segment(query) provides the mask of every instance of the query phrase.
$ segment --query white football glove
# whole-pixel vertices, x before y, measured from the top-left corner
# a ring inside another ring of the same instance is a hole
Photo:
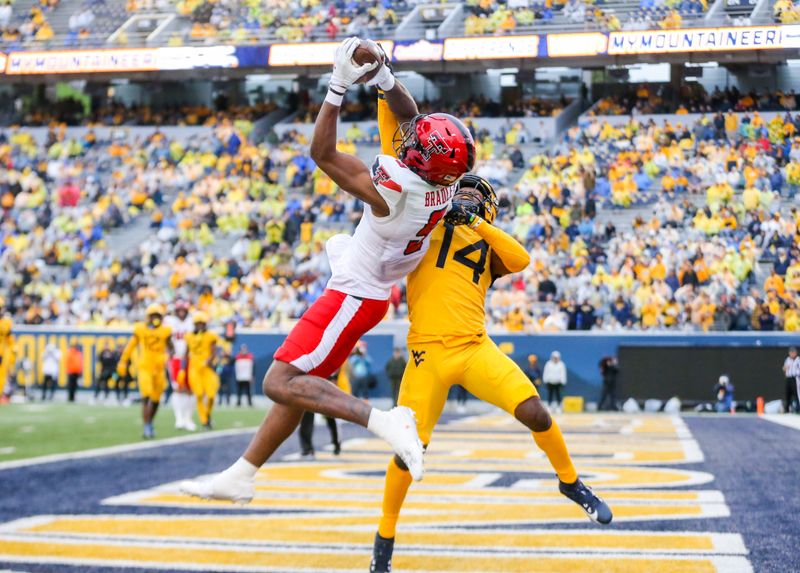
[[[390,61],[382,46],[379,44],[370,40],[366,40],[375,45],[380,53],[382,54],[382,61],[380,65],[380,68],[374,77],[365,84],[367,87],[376,86],[384,92],[390,91],[394,87],[395,79],[393,72],[390,66]]]
[[[338,47],[335,53],[333,71],[330,79],[328,96],[334,95],[339,97],[334,97],[330,99],[326,96],[326,101],[340,105],[345,92],[359,79],[365,74],[374,69],[379,65],[377,62],[370,63],[359,66],[352,61],[352,55],[360,43],[360,39],[356,37],[350,37],[343,41]],[[338,100],[338,104],[330,100]]]

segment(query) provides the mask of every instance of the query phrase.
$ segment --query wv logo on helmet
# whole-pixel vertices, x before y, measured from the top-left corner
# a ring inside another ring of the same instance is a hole
[[[433,154],[440,154],[444,155],[449,153],[453,150],[442,137],[438,130],[434,130],[429,134],[427,143],[421,151],[422,157],[428,161]]]

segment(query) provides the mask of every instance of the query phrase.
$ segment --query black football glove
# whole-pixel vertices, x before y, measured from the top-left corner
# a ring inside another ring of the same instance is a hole
[[[474,226],[479,218],[477,215],[467,210],[463,204],[459,203],[453,203],[450,211],[445,215],[445,222],[449,223],[455,226],[464,225]]]

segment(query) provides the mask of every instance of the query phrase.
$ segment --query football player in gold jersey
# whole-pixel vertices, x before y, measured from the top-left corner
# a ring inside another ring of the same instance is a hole
[[[6,381],[13,368],[15,360],[15,342],[12,333],[12,320],[8,317],[3,316],[0,320],[0,402],[3,399]]]
[[[461,180],[445,222],[432,232],[430,248],[416,269],[408,276],[407,285],[410,325],[408,340],[410,355],[400,388],[398,403],[415,410],[420,439],[426,447],[444,406],[451,386],[459,383],[476,397],[502,408],[532,431],[534,441],[546,454],[558,476],[560,491],[581,506],[592,520],[605,524],[611,521],[612,513],[606,504],[581,482],[573,465],[559,427],[540,399],[535,387],[516,364],[495,345],[485,331],[485,295],[494,280],[506,274],[522,271],[531,261],[527,251],[512,237],[493,225],[499,203],[490,182],[469,173]],[[401,459],[394,457],[387,468],[381,519],[375,541],[370,572],[389,573],[399,513],[412,479]],[[378,99],[379,130],[384,153],[390,153],[385,143],[398,126],[384,100]]]
[[[142,400],[142,414],[144,426],[143,438],[148,439],[154,438],[153,421],[157,411],[161,397],[167,385],[166,366],[168,358],[174,351],[171,336],[171,329],[162,323],[166,311],[161,304],[152,304],[147,307],[145,322],[135,323],[132,336],[124,350],[117,367],[117,373],[121,379],[126,376],[133,351],[138,348],[138,359],[137,366],[139,390]]]
[[[207,330],[208,316],[203,312],[195,312],[192,317],[194,324],[194,332],[188,333],[185,338],[187,343],[188,359],[188,380],[190,388],[196,399],[199,418],[203,428],[211,429],[210,418],[216,396],[219,390],[220,380],[213,367],[213,360],[216,354],[217,345],[220,341],[219,335],[214,332]]]

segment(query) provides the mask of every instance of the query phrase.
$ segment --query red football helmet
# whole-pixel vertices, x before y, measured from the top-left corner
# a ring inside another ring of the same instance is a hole
[[[408,168],[430,184],[441,186],[448,186],[457,182],[462,176],[473,168],[475,159],[475,146],[471,134],[460,120],[448,114],[442,113],[417,115],[408,122],[401,125],[395,134],[393,144],[397,156]]]

